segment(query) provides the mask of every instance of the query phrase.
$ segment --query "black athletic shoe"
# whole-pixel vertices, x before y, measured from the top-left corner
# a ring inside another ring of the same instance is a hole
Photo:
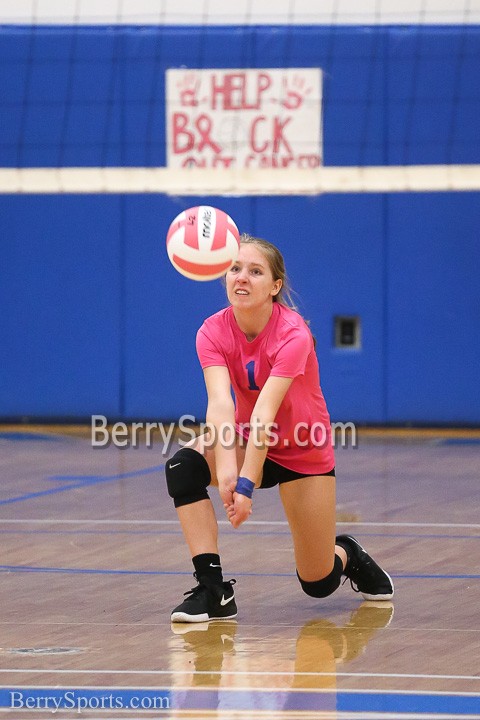
[[[378,566],[356,539],[348,535],[341,535],[336,538],[337,544],[345,547],[348,555],[348,562],[343,574],[350,580],[352,588],[355,592],[360,592],[366,600],[391,600],[394,594],[394,588],[392,579],[383,569]]]
[[[195,588],[185,593],[186,599],[172,611],[171,620],[173,622],[193,623],[206,622],[210,620],[235,618],[237,614],[237,608],[233,588],[236,580],[232,580],[219,584],[213,584],[202,582],[198,584]]]

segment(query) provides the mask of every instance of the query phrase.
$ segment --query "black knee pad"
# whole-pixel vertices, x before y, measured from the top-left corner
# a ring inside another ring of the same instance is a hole
[[[304,592],[311,597],[322,598],[329,596],[331,594],[339,587],[343,570],[343,564],[339,556],[335,555],[334,567],[330,574],[320,580],[312,582],[307,582],[301,579],[297,571],[297,576]]]
[[[181,448],[167,461],[165,472],[169,495],[173,498],[175,508],[209,498],[207,488],[211,481],[211,476],[207,461],[199,452],[190,448]]]

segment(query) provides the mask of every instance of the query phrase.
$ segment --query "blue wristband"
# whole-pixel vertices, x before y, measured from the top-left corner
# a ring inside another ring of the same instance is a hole
[[[240,476],[237,481],[235,492],[243,495],[251,499],[253,494],[253,491],[255,487],[255,483],[245,477]]]

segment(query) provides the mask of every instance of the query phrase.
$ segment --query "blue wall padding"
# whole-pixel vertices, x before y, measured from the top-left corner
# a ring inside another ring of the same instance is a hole
[[[309,319],[318,343],[323,385],[333,419],[372,423],[479,424],[480,296],[479,193],[352,194],[311,197],[170,197],[159,195],[0,196],[0,418],[88,418],[93,412],[115,418],[175,419],[184,414],[205,417],[205,391],[194,348],[195,333],[204,318],[226,302],[221,283],[194,283],[176,273],[165,254],[165,236],[170,221],[183,209],[199,203],[218,205],[231,214],[242,229],[275,241],[284,253],[302,313]],[[201,28],[109,27],[4,27],[0,28],[0,166],[156,166],[165,164],[165,69],[172,67],[321,67],[324,72],[324,160],[327,165],[480,163],[480,27],[223,27]],[[362,348],[347,350],[333,348],[333,319],[336,314],[361,317]]]
[[[89,196],[85,197],[65,196],[2,196],[0,202],[2,260],[0,288],[1,330],[0,412],[2,416],[85,417],[96,407],[104,407],[107,413],[120,413],[119,394],[122,360],[122,312],[123,262],[120,238],[120,199],[116,197]]]
[[[480,30],[479,26],[434,27],[241,27],[179,28],[165,27],[0,27],[1,146],[1,166],[32,166],[165,165],[165,72],[167,68],[321,67],[324,74],[324,144],[326,165],[457,163],[480,163],[478,120],[480,113],[480,81],[479,62]]]
[[[388,200],[388,276],[386,304],[386,357],[387,361],[386,416],[389,421],[435,422],[439,420],[475,424],[480,420],[480,384],[478,380],[480,364],[480,244],[478,237],[480,214],[480,193],[458,193],[442,195],[432,194],[390,196]]]

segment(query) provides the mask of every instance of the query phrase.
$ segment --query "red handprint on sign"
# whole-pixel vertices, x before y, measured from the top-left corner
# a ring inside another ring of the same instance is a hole
[[[292,77],[284,76],[282,80],[282,96],[280,103],[286,110],[295,110],[301,107],[307,95],[311,93],[312,89],[311,87],[306,87],[306,80],[300,75],[295,75]]]
[[[177,84],[177,88],[179,89],[180,105],[184,107],[195,107],[199,105],[197,95],[200,86],[200,79],[192,72],[187,72],[184,76]]]

